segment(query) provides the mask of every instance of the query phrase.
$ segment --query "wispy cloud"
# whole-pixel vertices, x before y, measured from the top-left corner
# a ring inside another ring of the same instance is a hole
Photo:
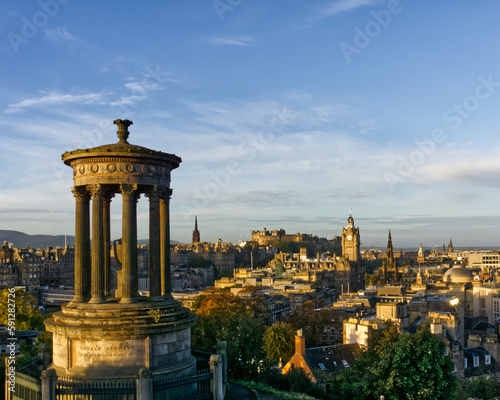
[[[9,104],[5,111],[6,114],[23,112],[27,109],[36,108],[42,108],[55,105],[76,104],[103,104],[107,95],[105,91],[81,94],[67,94],[56,92],[51,92],[49,93],[41,91],[41,96],[25,99],[17,103]]]
[[[207,42],[211,44],[218,45],[242,46],[250,46],[257,42],[256,40],[250,37],[237,36],[235,37],[215,37],[207,39]]]
[[[338,15],[344,13],[351,12],[360,7],[371,5],[381,2],[378,0],[336,0],[331,4],[322,9],[320,13],[320,18],[326,18]]]
[[[141,78],[135,77],[130,77],[128,82],[123,85],[129,92],[129,94],[120,96],[120,99],[109,103],[111,107],[129,107],[135,105],[140,102],[145,100],[152,92],[164,89],[170,83],[178,84],[182,82],[183,79],[165,70],[163,70],[158,66],[156,66],[156,70],[150,67],[147,67],[145,72],[141,74]]]
[[[468,186],[469,187],[490,187],[494,188],[498,187],[497,182],[497,178],[500,172],[500,160],[493,154],[476,154],[477,158],[465,160],[459,155],[453,158],[451,151],[447,156],[446,161],[441,160],[423,165],[415,179],[423,183],[429,183],[433,182],[440,183],[454,183]],[[470,151],[467,156],[472,158]]]
[[[65,26],[64,27],[44,28],[43,31],[50,42],[59,45],[71,44],[75,44],[79,42],[79,40],[69,32]]]

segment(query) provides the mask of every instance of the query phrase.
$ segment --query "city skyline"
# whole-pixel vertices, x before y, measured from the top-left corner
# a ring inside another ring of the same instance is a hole
[[[72,171],[60,161],[63,152],[117,142],[113,119],[132,119],[129,142],[180,156],[184,162],[172,173],[171,238],[189,244],[197,214],[201,240],[216,242],[217,236],[226,241],[250,240],[250,230],[284,229],[289,233],[310,233],[329,238],[340,235],[352,208],[355,225],[360,228],[362,247],[384,247],[391,229],[395,249],[441,246],[452,238],[455,246],[500,246],[500,214],[496,206],[500,115],[500,55],[495,51],[500,35],[495,26],[500,4],[488,0],[479,6],[463,1],[424,2],[366,0],[274,3],[218,0],[213,2],[136,4],[43,0],[29,4],[2,3],[0,54],[4,62],[1,99],[0,136],[3,146],[0,180],[0,229],[21,231],[32,234],[74,234],[74,200],[71,193]],[[148,223],[147,200],[139,200],[139,239],[147,238]],[[112,240],[120,237],[120,206],[112,208]]]

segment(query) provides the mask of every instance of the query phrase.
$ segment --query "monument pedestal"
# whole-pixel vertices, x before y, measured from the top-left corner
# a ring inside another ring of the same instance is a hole
[[[139,297],[136,302],[126,305],[119,303],[119,299],[109,300],[103,304],[70,303],[62,307],[61,311],[54,314],[53,319],[46,322],[46,329],[53,333],[53,363],[51,367],[55,369],[59,378],[67,377],[83,381],[94,380],[134,380],[142,367],[148,368],[153,375],[188,375],[196,372],[196,360],[191,354],[191,344],[190,329],[196,322],[196,317],[174,300],[168,299],[152,302]]]

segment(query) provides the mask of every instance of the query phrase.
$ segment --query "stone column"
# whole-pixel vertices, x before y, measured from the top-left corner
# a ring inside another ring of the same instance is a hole
[[[41,400],[56,400],[56,392],[57,376],[55,370],[51,368],[47,370],[42,371],[41,376]]]
[[[79,302],[88,301],[90,296],[90,242],[89,205],[90,195],[86,188],[81,186],[72,188],[72,193],[74,194],[76,203],[75,234],[75,250],[74,273],[74,295],[73,302]]]
[[[221,360],[222,364],[223,380],[223,385],[227,385],[228,381],[227,376],[227,342],[225,341],[218,341],[216,346],[217,354],[221,356],[220,360]]]
[[[120,303],[130,303],[135,302],[137,297],[136,290],[137,284],[136,280],[137,272],[137,229],[136,204],[139,196],[137,192],[137,185],[127,184],[121,184],[120,189],[123,201],[122,218],[122,267],[120,289],[122,296]]]
[[[170,259],[170,239],[169,216],[169,205],[170,197],[172,193],[171,189],[164,188],[162,192],[160,203],[160,242],[161,264],[161,292],[164,298],[173,298],[171,294],[171,282]]]
[[[220,355],[211,354],[209,363],[212,374],[212,394],[214,400],[224,400],[225,390],[223,380],[223,369],[222,360]]]
[[[136,379],[137,400],[153,400],[153,379],[151,371],[148,369],[143,367],[139,370],[138,379]]]
[[[103,205],[103,230],[104,252],[104,296],[111,296],[110,284],[111,274],[111,256],[110,252],[111,248],[110,241],[110,206],[111,200],[114,196],[114,192],[107,190],[104,192]]]
[[[154,301],[158,301],[162,299],[161,294],[162,285],[161,284],[161,260],[160,237],[160,196],[157,186],[155,186],[146,194],[149,199],[150,212],[149,227],[149,282],[150,300]]]
[[[104,293],[104,243],[103,220],[104,187],[100,184],[96,184],[88,186],[92,196],[92,263],[91,286],[91,298],[89,303],[101,303],[105,302]]]

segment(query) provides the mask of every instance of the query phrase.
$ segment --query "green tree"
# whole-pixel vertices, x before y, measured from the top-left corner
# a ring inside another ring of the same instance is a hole
[[[269,262],[273,260],[274,258],[274,256],[272,255],[266,255],[263,259],[259,260],[257,264],[257,268],[265,268]]]
[[[15,329],[19,331],[34,330],[44,330],[43,320],[44,319],[38,307],[38,301],[32,296],[22,289],[16,290],[12,294],[9,289],[5,289],[0,292],[0,306],[3,311],[0,317],[0,324],[8,324],[10,312],[6,312],[15,304]]]
[[[281,359],[283,362],[287,362],[294,354],[294,328],[289,324],[281,322],[277,322],[271,326],[264,332],[263,339],[263,346],[268,358],[272,360],[277,360]]]
[[[470,382],[469,380],[463,382],[463,387],[458,386],[455,394],[453,399],[460,400],[466,400],[469,398],[479,398],[487,400],[493,399],[498,397],[500,393],[500,382],[498,382],[494,379],[486,379],[483,377],[473,378]]]
[[[260,361],[264,359],[264,354],[262,348],[262,342],[263,326],[257,317],[257,309],[253,300],[238,297],[226,291],[213,291],[205,294],[203,299],[196,306],[195,312],[198,316],[198,323],[192,328],[192,343],[195,348],[212,349],[218,341],[226,341],[228,345],[228,370],[231,376],[238,378],[243,377],[251,378],[257,375],[260,365]]]
[[[302,329],[304,333],[306,341],[308,347],[317,347],[325,344],[323,339],[324,335],[324,327],[331,325],[332,315],[332,310],[324,309],[320,309],[326,305],[323,299],[317,300],[308,300],[292,313],[287,322],[294,328],[294,330]]]
[[[387,400],[442,400],[454,398],[452,394],[455,388],[456,380],[452,373],[453,367],[451,359],[444,355],[445,344],[440,338],[433,334],[426,327],[412,335],[406,333],[400,334],[394,341],[394,334],[388,329],[380,335],[378,342],[373,343],[351,367],[339,377],[333,385],[337,391],[339,398],[362,400],[367,399],[379,399],[380,395],[384,395]]]
[[[197,256],[190,261],[189,266],[193,268],[207,268],[211,266],[211,261],[204,258],[200,256]]]
[[[298,243],[297,242],[281,240],[275,240],[270,243],[270,245],[276,247],[278,251],[278,252],[289,253],[298,253],[300,249],[300,247]]]

